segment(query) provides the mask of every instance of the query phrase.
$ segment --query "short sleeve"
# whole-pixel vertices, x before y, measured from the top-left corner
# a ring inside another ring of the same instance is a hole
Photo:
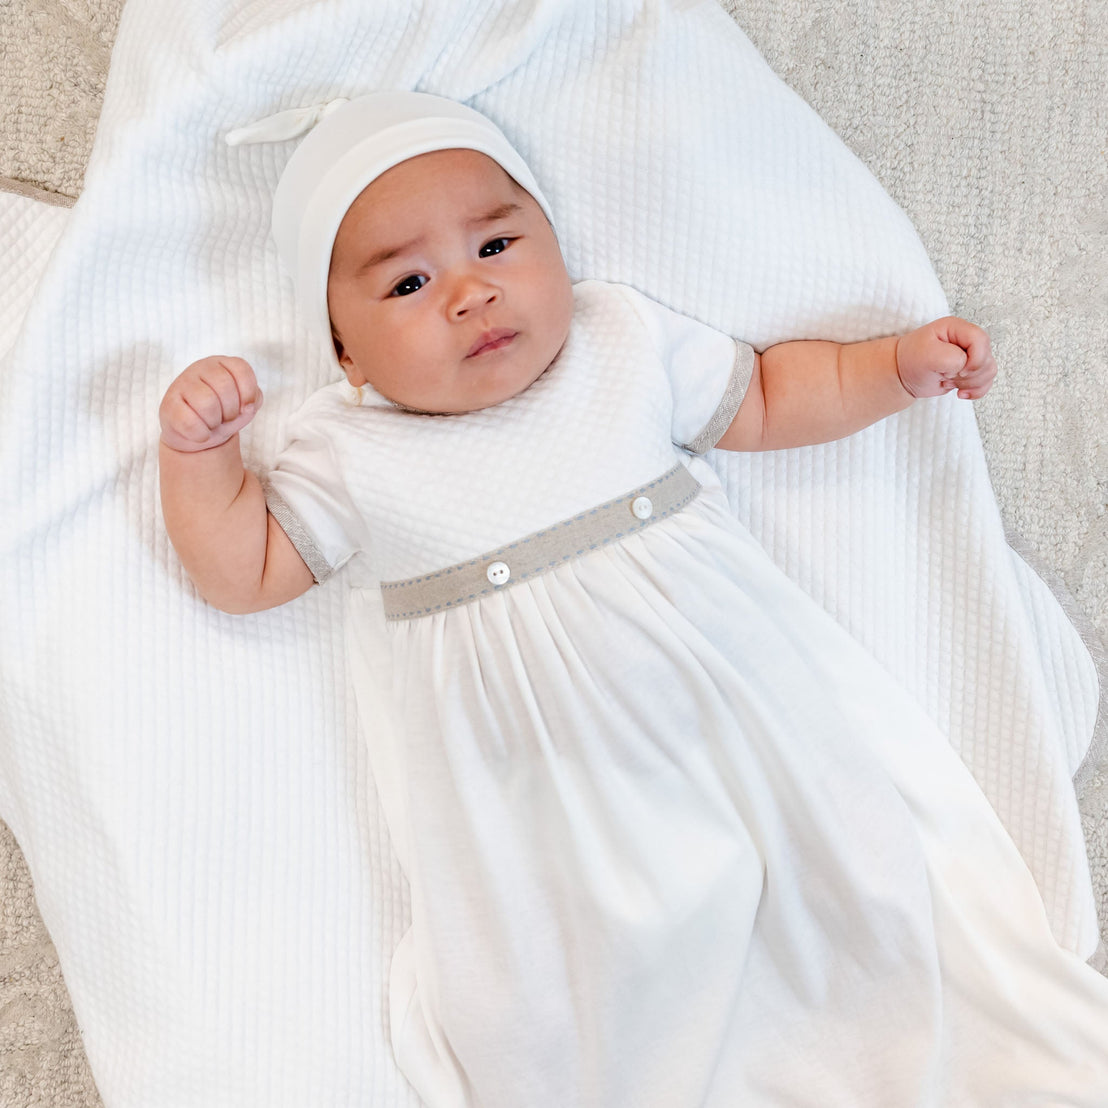
[[[667,308],[629,288],[628,293],[638,313],[652,333],[669,378],[673,402],[672,438],[676,444],[697,455],[713,448],[729,427],[744,398],[752,377],[755,353],[751,346],[698,321]]]
[[[292,437],[261,481],[270,512],[288,536],[311,571],[317,583],[322,583],[365,546],[364,522],[350,496],[343,480],[330,437],[323,434],[320,422],[299,418],[294,421]]]

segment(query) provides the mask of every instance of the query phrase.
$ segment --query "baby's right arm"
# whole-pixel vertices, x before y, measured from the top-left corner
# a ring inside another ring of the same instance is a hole
[[[227,612],[240,613],[257,611],[283,604],[306,591],[313,582],[312,574],[281,527],[268,511],[259,480],[243,466],[237,433],[252,420],[261,404],[261,393],[250,365],[240,358],[214,356],[192,363],[169,387],[159,410],[162,431],[159,457],[162,506],[168,534],[187,572],[205,599]]]

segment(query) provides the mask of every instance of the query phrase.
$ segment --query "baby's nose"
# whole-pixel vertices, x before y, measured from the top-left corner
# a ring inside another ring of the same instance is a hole
[[[484,280],[477,278],[466,278],[458,281],[451,306],[452,314],[456,317],[461,317],[474,309],[484,307],[497,301],[500,296],[500,290],[495,286]]]

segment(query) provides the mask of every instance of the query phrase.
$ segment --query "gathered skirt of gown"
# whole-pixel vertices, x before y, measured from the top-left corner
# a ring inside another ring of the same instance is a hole
[[[913,698],[852,638],[782,573],[730,513],[719,488],[705,488],[687,508],[639,532],[481,599],[433,615],[384,623],[376,590],[354,590],[350,628],[351,657],[381,799],[411,893],[412,925],[394,956],[390,989],[391,1036],[399,1065],[430,1108],[733,1108],[746,1105],[878,1108],[1108,1104],[1108,982],[1054,942],[1032,876],[970,773]]]

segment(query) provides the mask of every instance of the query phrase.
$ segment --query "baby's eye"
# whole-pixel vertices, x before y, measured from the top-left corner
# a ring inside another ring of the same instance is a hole
[[[482,247],[479,252],[479,257],[489,257],[500,253],[508,248],[512,240],[506,237],[502,237],[491,240]]]
[[[405,296],[410,295],[420,289],[427,283],[427,277],[418,274],[409,276],[405,278],[395,286],[390,294],[392,296]]]

